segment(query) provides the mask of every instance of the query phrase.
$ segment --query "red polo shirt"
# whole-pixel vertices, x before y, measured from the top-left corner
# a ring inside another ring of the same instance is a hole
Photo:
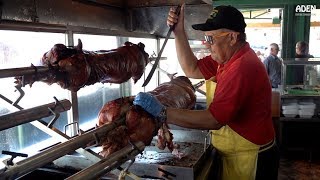
[[[271,85],[265,68],[254,52],[247,42],[227,63],[218,65],[216,61],[212,60],[211,56],[208,56],[198,61],[198,66],[206,80],[216,75],[217,83],[215,94],[212,102],[209,107],[209,109],[214,118],[222,125],[227,125],[240,135],[251,142],[260,145],[270,142],[275,137],[271,114]]]

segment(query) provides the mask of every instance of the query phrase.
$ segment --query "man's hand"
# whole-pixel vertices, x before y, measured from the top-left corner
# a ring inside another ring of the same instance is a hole
[[[152,115],[157,118],[165,107],[165,106],[160,103],[157,99],[150,94],[148,93],[141,92],[136,95],[134,100],[133,103],[134,105],[138,105],[140,106],[146,111]]]
[[[167,23],[168,26],[172,26],[175,25],[175,27],[173,31],[176,35],[176,33],[180,33],[184,31],[184,12],[185,4],[182,4],[179,15],[176,14],[176,9],[173,7],[171,7],[168,14]]]

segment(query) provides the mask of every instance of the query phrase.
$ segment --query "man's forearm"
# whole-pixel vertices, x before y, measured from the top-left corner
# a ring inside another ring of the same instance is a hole
[[[194,78],[203,78],[203,76],[199,70],[197,66],[197,59],[194,55],[190,47],[187,36],[185,32],[177,34],[175,34],[175,39],[176,49],[177,55],[179,62],[180,65],[187,77]]]
[[[208,110],[189,110],[181,109],[167,108],[167,123],[172,124],[174,124],[182,127],[196,129],[207,129],[205,130],[214,129],[220,129],[222,126],[217,121],[211,114]]]

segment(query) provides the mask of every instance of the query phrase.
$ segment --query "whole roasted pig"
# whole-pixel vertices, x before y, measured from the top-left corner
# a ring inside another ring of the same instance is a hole
[[[149,55],[144,50],[145,45],[141,43],[135,44],[127,42],[123,46],[116,49],[95,51],[87,51],[82,49],[82,44],[81,40],[78,40],[78,45],[74,47],[67,47],[62,44],[55,44],[52,49],[44,54],[42,58],[42,65],[49,67],[49,72],[43,73],[37,73],[33,75],[24,76],[24,84],[28,84],[32,85],[33,82],[38,81],[44,82],[50,85],[53,83],[59,84],[62,88],[71,90],[72,91],[76,91],[85,86],[95,84],[96,82],[107,83],[122,83],[128,81],[131,77],[135,82],[141,78],[145,68],[149,61]],[[16,77],[16,83],[22,83],[22,77]]]
[[[164,149],[166,147],[172,151],[174,147],[172,140],[173,139],[172,135],[169,131],[167,124],[156,124],[157,121],[148,113],[138,106],[133,105],[134,96],[120,98],[109,102],[104,105],[100,111],[98,117],[98,126],[115,121],[121,117],[126,115],[126,125],[121,126],[105,135],[101,142],[103,149],[100,154],[105,157],[114,152],[126,146],[131,142],[142,141],[146,145],[150,144],[154,136],[158,134],[158,141],[157,145],[160,149]],[[161,103],[168,107],[184,109],[191,109],[194,107],[196,100],[195,91],[189,79],[183,76],[180,76],[168,82],[161,84],[155,89],[149,92],[155,96]]]

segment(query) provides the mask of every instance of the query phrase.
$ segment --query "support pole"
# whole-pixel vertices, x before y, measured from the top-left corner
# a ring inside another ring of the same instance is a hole
[[[91,166],[67,178],[66,180],[91,180],[98,179],[110,171],[116,168],[125,162],[133,158],[137,155],[142,151],[144,150],[145,146],[142,142],[138,141],[134,146],[130,145],[129,145],[118,151],[113,153],[106,158]]]
[[[19,178],[24,175],[32,171],[45,165],[50,162],[78,149],[79,148],[84,147],[89,143],[95,140],[96,137],[101,138],[107,133],[112,130],[121,125],[125,124],[125,117],[123,117],[112,123],[104,125],[94,130],[88,132],[82,135],[78,136],[56,146],[49,149],[17,163],[10,167],[1,174],[0,175],[0,179],[14,179]]]
[[[19,125],[26,123],[46,117],[53,115],[48,108],[53,109],[54,109],[54,112],[58,113],[66,111],[70,109],[71,108],[71,104],[69,100],[65,99],[61,101],[56,105],[55,103],[51,103],[36,107],[28,109],[26,109],[12,113],[1,116],[0,117],[0,131]]]
[[[31,75],[37,73],[43,73],[49,71],[49,67],[41,66],[36,66],[32,67],[33,66],[29,67],[17,68],[8,69],[4,69],[0,70],[0,78],[14,77],[16,76]]]

